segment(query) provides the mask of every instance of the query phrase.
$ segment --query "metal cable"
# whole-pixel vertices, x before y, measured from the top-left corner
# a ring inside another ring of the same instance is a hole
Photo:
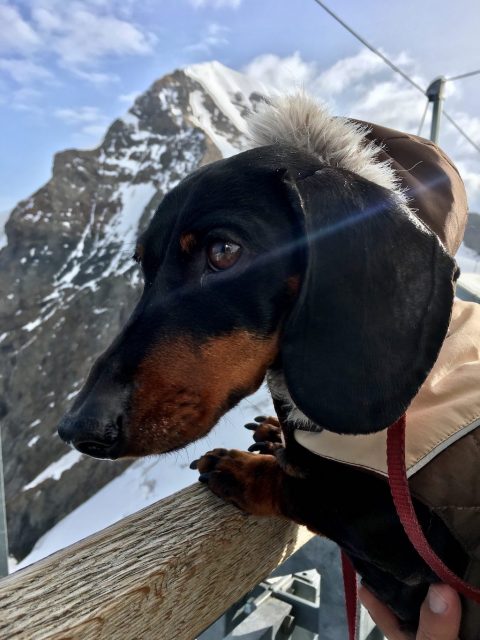
[[[474,71],[447,78],[446,77],[446,81],[453,81],[480,74],[480,69]]]
[[[425,107],[418,130],[417,135],[419,135],[420,137],[423,128],[426,116],[428,109],[429,104],[429,100],[427,98],[427,101]]]
[[[480,154],[480,147],[455,121],[447,112],[443,111],[444,116],[458,131]]]
[[[407,81],[424,95],[426,95],[426,91],[403,71],[392,62],[388,58],[372,45],[350,27],[326,5],[320,0],[313,0],[318,4],[358,40],[365,46],[379,57],[393,70],[400,75]]]

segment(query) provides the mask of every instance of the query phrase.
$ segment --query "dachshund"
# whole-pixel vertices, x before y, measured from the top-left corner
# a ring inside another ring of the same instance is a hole
[[[295,431],[327,429],[340,434],[367,434],[387,428],[404,413],[431,370],[447,333],[458,270],[444,239],[420,218],[392,165],[396,160],[381,159],[386,147],[369,139],[372,130],[357,122],[327,116],[321,108],[302,97],[265,105],[252,126],[258,144],[236,155],[199,168],[164,197],[146,231],[139,238],[134,257],[143,272],[144,290],[126,326],[94,365],[83,388],[59,426],[60,437],[81,452],[99,458],[135,457],[174,451],[206,435],[223,414],[267,380],[277,416],[253,423],[255,443],[249,452],[215,448],[196,461],[201,480],[217,495],[250,515],[286,517],[336,541],[347,554],[366,586],[393,610],[407,631],[417,629],[420,607],[430,584],[439,580],[413,548],[401,526],[385,478],[314,454],[296,442]],[[418,516],[433,548],[453,571],[462,574],[468,562],[467,554],[441,518],[419,499],[414,500]]]

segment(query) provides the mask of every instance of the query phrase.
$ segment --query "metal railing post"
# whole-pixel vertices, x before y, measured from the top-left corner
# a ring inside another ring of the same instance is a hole
[[[442,75],[430,84],[426,91],[429,101],[433,103],[433,110],[432,117],[430,138],[434,143],[438,143],[440,127],[440,122],[443,106],[444,94],[444,90],[446,79]]]

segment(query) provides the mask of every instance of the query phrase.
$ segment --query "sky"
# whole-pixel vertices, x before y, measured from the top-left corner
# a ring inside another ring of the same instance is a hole
[[[87,0],[0,0],[0,216],[33,192],[49,179],[54,152],[70,147],[89,148],[97,145],[110,122],[128,109],[137,94],[145,91],[154,80],[177,68],[214,59],[288,92],[302,87],[330,106],[332,113],[356,117],[417,133],[427,100],[348,33],[312,0]],[[425,88],[437,75],[451,76],[480,69],[480,46],[478,42],[480,7],[478,0],[374,0],[326,0],[332,10]],[[446,110],[480,146],[480,75],[447,84]],[[466,183],[472,210],[480,211],[480,154],[443,119],[439,143],[459,166]],[[430,112],[421,133],[428,137]]]

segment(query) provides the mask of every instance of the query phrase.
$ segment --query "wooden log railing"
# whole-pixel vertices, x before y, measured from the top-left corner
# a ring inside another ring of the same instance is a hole
[[[200,485],[193,485],[135,514],[0,581],[0,639],[68,640],[192,640],[226,610],[311,537],[308,531],[284,520],[246,516],[218,499]]]

